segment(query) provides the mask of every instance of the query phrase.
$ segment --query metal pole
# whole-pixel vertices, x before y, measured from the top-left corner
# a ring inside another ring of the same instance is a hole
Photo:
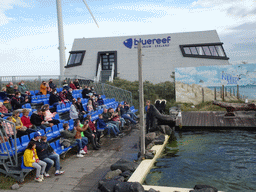
[[[204,88],[202,88],[202,101],[204,104]]]
[[[145,154],[145,133],[144,110],[144,98],[143,85],[142,68],[142,56],[141,43],[138,43],[138,69],[139,87],[139,92],[140,110],[140,120],[141,138],[141,157],[143,158]]]
[[[237,85],[237,98],[238,100],[240,96],[239,95],[239,85]]]
[[[64,73],[64,67],[66,63],[65,52],[64,38],[63,25],[62,13],[61,0],[56,0],[57,8],[58,27],[59,43],[59,50],[60,66],[60,72],[61,80],[63,79]]]
[[[216,94],[217,96],[216,91],[216,87],[214,87],[214,100],[216,100]]]

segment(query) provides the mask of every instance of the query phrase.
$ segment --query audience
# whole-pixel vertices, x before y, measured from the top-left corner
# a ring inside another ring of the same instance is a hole
[[[8,86],[7,84],[6,87],[6,92],[8,97],[12,98],[13,97],[15,93],[13,85],[13,82],[9,82]]]
[[[30,95],[30,93],[28,89],[24,83],[24,81],[21,81],[18,86],[18,90],[21,94],[23,97]]]
[[[57,88],[57,86],[53,83],[52,79],[50,79],[48,85],[49,83],[49,86],[52,90]]]
[[[115,138],[116,137],[119,135],[119,130],[118,130],[115,125],[111,124],[107,124],[103,119],[103,115],[101,114],[100,113],[98,117],[99,117],[97,124],[98,122],[98,127],[101,129],[105,129],[105,127],[108,131],[107,137],[110,137],[111,130],[113,133]]]
[[[92,106],[92,101],[90,99],[87,104],[87,111],[90,112],[94,111],[93,104]]]
[[[39,159],[37,155],[36,145],[35,141],[30,141],[24,153],[24,165],[27,167],[34,167],[36,170],[36,176],[35,181],[40,182],[42,182],[44,178],[43,177],[44,172],[45,174],[45,169],[47,164]]]
[[[30,121],[31,121],[31,123],[37,127],[37,130],[43,129],[45,130],[47,126],[46,127],[46,122],[44,121],[44,117],[42,113],[42,111],[40,108],[36,110],[38,111],[33,113],[32,113]]]
[[[78,79],[75,79],[74,84],[76,87],[76,89],[80,89],[81,87],[79,82]]]
[[[7,98],[6,87],[3,87],[0,93],[0,98],[4,99]]]
[[[68,84],[66,79],[65,79],[62,84],[63,85],[63,89],[64,89],[68,90],[69,88]]]
[[[49,105],[47,104],[43,106],[41,110],[42,112],[43,117],[44,115],[44,121],[49,123],[51,128],[53,125],[56,125],[60,123],[60,121],[56,119],[53,119],[53,118],[56,114],[56,112],[52,113],[51,113],[49,109]]]
[[[49,100],[49,104],[55,107],[58,105],[62,103],[60,98],[59,97],[57,93],[57,90],[55,89],[53,89],[50,95]]]
[[[35,126],[31,123],[30,118],[28,115],[29,115],[29,110],[25,109],[23,109],[22,111],[23,117],[22,115],[21,119],[23,126],[27,127],[27,129],[29,129],[34,132],[38,131],[37,130],[36,126]]]
[[[11,116],[12,114],[13,113],[9,113],[8,110],[5,105],[1,102],[0,103],[0,112],[3,116],[1,117],[6,116]]]
[[[74,90],[78,89],[77,88],[73,82],[74,81],[70,81],[69,87],[73,89]]]
[[[42,81],[42,84],[40,86],[40,92],[42,95],[46,95],[47,93],[47,86],[45,81]]]
[[[83,115],[86,114],[86,113],[81,101],[81,98],[77,98],[77,102],[75,103],[78,111],[79,113],[79,114]]]
[[[83,149],[88,143],[88,138],[86,137],[82,137],[81,133],[87,130],[88,129],[88,125],[86,124],[82,125],[81,123],[80,125],[80,120],[78,119],[76,119],[74,125],[74,129],[76,129],[76,133],[75,138],[77,141],[82,143],[82,148],[80,148],[80,150],[79,154],[86,154],[86,153]]]
[[[101,132],[98,132],[96,128],[96,121],[94,120],[95,121],[91,121],[91,115],[87,115],[87,118],[89,122],[88,121],[89,127],[92,131],[92,132],[96,137],[96,141],[99,145],[100,141]]]
[[[74,98],[72,94],[72,88],[69,88],[69,91],[66,92],[66,99],[70,101],[68,102],[72,102],[72,101]]]
[[[75,120],[76,119],[80,118],[79,117],[79,112],[77,108],[76,101],[77,100],[73,100],[72,103],[72,105],[70,107],[70,112],[69,110],[70,114],[70,118]]]
[[[12,108],[13,110],[17,110],[21,112],[22,111],[21,107],[22,109],[22,105],[23,105],[29,102],[30,101],[26,98],[24,101],[21,97],[21,93],[20,92],[16,92],[14,97],[12,98],[11,102]],[[27,109],[30,111],[31,111],[31,109]]]
[[[5,98],[3,104],[8,110],[8,113],[12,113],[13,109],[12,110],[12,106],[9,100],[9,98]]]
[[[48,172],[53,165],[55,165],[55,176],[64,174],[64,171],[60,171],[60,158],[59,156],[50,145],[47,141],[47,137],[46,136],[42,136],[41,138],[40,145],[37,145],[36,149],[37,149],[39,159],[46,163],[47,163],[47,165],[45,169],[44,175],[45,177],[49,177],[50,176],[48,173]]]
[[[88,140],[86,144],[85,138],[82,144],[82,139],[76,139],[75,137],[77,133],[77,131],[75,127],[73,131],[70,131],[69,129],[69,125],[66,123],[63,124],[64,131],[61,132],[61,137],[62,139],[66,139],[69,140],[71,145],[76,145],[78,146],[78,150],[77,157],[84,157],[84,153],[85,155],[86,153],[83,149],[87,144],[88,142]]]

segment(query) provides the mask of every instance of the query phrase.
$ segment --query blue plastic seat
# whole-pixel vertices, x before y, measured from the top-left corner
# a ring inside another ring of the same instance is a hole
[[[62,148],[60,144],[60,140],[56,140],[55,142],[57,150],[59,153],[60,154],[64,152],[65,152],[71,148],[71,146],[69,147],[67,147],[63,149]]]
[[[59,113],[63,113],[63,111],[61,107],[61,105],[57,105],[56,112]]]
[[[45,135],[45,131],[42,129],[37,132],[40,132],[41,136],[44,136]]]
[[[66,108],[65,104],[62,103],[61,106],[63,112],[67,112],[67,108]]]
[[[64,130],[63,125],[63,123],[59,123],[58,125],[59,131],[60,132]]]
[[[74,121],[75,120],[71,119],[69,121],[69,130],[73,130],[74,128]]]
[[[60,134],[57,124],[56,126],[55,124],[52,128],[52,132],[54,137],[55,138],[61,135]]]
[[[65,111],[69,111],[70,109],[70,105],[71,107],[70,103],[66,103],[66,108],[67,110]]]
[[[32,132],[33,133],[30,133],[29,137],[31,141],[32,137],[33,139],[36,132]]]
[[[33,170],[35,168],[33,167],[26,167],[24,164],[24,158],[25,157],[21,156],[21,169],[29,169]]]
[[[31,90],[30,92],[31,96],[34,96],[35,95],[34,91]]]
[[[36,96],[37,95],[40,93],[39,90],[35,90],[34,92]]]
[[[18,153],[23,151],[27,148],[25,147],[23,147],[20,142],[20,139],[18,138],[16,138],[16,142],[17,150]],[[15,144],[13,139],[12,142],[11,141],[13,151],[15,151],[15,145],[14,147]]]
[[[54,138],[54,137],[51,127],[47,127],[45,130],[47,138],[48,141]]]
[[[25,135],[20,138],[21,140],[21,144],[23,147],[27,147],[28,144],[30,140],[29,139],[28,135]]]
[[[58,120],[59,120],[59,114],[56,114],[53,119]]]
[[[1,144],[0,145],[2,153],[6,154],[7,156],[8,154],[9,151],[10,156],[13,156],[15,152],[12,148],[11,150],[11,147],[9,143],[9,141],[5,142]]]

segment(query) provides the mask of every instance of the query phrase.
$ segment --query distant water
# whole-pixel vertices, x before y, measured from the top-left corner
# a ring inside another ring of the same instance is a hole
[[[247,98],[252,100],[256,100],[256,85],[247,85],[245,86],[240,86],[239,88],[239,92],[241,96],[243,95],[247,97]],[[233,95],[233,89],[235,92],[235,96],[237,92],[237,87],[235,86],[226,86],[228,94],[230,92],[230,88],[231,88],[231,92]],[[214,90],[214,88],[210,87],[208,87],[212,90]],[[221,90],[220,89],[220,88],[221,87],[217,88],[217,91]]]
[[[162,156],[157,161],[155,165],[147,176],[145,180],[144,184],[151,185],[168,186],[175,187],[192,188],[197,184],[205,184],[214,186],[219,190],[227,192],[227,191],[234,192],[238,191],[243,192],[251,192],[256,191],[256,131],[252,132],[237,130],[230,131],[226,131],[210,132],[206,131],[200,132],[195,132],[175,133],[176,137],[175,140],[168,144]]]

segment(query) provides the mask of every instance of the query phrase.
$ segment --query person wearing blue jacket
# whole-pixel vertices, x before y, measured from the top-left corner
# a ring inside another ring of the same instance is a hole
[[[117,135],[121,132],[120,131],[115,129],[114,127],[115,126],[111,124],[107,124],[103,119],[103,115],[101,114],[100,113],[98,117],[99,117],[97,124],[98,122],[98,127],[101,129],[107,128],[108,132],[108,137],[110,137],[110,132],[111,130],[114,134],[114,137],[119,136]]]

